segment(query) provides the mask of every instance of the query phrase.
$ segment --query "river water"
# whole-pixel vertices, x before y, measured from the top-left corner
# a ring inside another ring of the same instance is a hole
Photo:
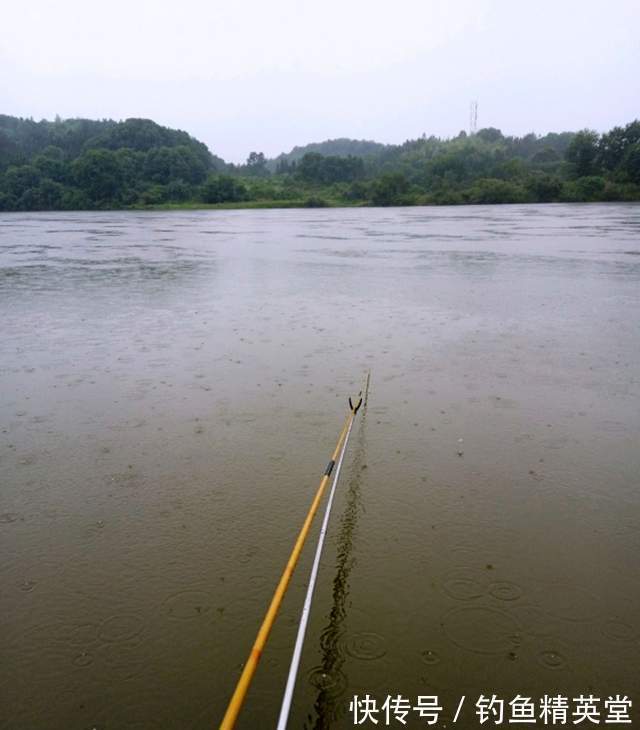
[[[626,695],[640,706],[640,366],[640,205],[611,204],[387,209],[0,214],[0,579],[0,727],[4,730],[203,729],[217,727],[347,412],[347,401],[371,370],[369,402],[355,424],[336,498],[293,704],[290,728],[352,728],[351,698],[368,694],[381,705],[388,696],[438,695],[441,727],[449,726],[462,695],[466,696],[457,727],[480,727],[474,704],[481,693],[510,700],[517,695]],[[239,728],[273,728],[278,711],[319,525],[315,525],[242,712]],[[427,726],[413,711],[406,727]]]

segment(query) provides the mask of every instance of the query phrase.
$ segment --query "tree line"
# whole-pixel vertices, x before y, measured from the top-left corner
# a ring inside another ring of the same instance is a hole
[[[165,128],[147,119],[129,119],[121,122],[76,119],[39,122],[0,115],[0,211],[95,209],[193,205],[259,206],[390,205],[640,200],[640,120],[601,134],[590,130],[512,137],[493,127],[447,139],[426,136],[397,145],[343,139],[294,148],[291,153],[269,161],[262,152],[252,152],[243,165],[227,164],[186,132]]]

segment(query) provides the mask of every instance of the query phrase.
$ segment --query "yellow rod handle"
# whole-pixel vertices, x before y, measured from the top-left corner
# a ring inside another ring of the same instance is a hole
[[[314,517],[322,498],[326,486],[330,478],[330,474],[325,474],[322,478],[314,498],[272,599],[249,656],[230,701],[219,730],[233,730],[246,695],[277,614],[310,529]],[[356,414],[351,411],[346,420],[331,458],[334,462],[338,455],[350,423]]]

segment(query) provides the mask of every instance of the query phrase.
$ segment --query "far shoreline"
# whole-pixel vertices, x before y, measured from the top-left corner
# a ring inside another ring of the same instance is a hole
[[[417,208],[446,208],[520,206],[550,206],[578,205],[582,206],[599,205],[640,205],[640,200],[608,200],[606,201],[550,201],[546,202],[534,201],[504,202],[489,203],[485,202],[477,203],[468,201],[457,203],[422,202],[413,204],[379,205],[363,202],[351,203],[328,201],[320,205],[311,205],[304,201],[254,201],[215,203],[165,203],[119,207],[63,209],[47,209],[16,211],[0,211],[0,215],[14,215],[40,213],[105,213],[128,212],[154,212],[224,210],[312,210],[335,209],[377,209],[381,210]]]

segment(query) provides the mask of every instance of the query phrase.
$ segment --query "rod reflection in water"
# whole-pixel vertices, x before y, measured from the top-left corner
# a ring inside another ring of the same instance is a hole
[[[363,475],[366,465],[365,461],[366,447],[365,427],[366,417],[366,397],[353,459],[347,493],[346,507],[341,517],[337,545],[337,555],[336,572],[333,582],[333,601],[328,622],[321,634],[320,642],[322,658],[320,665],[311,672],[311,682],[319,690],[314,706],[316,718],[309,716],[305,727],[315,730],[328,730],[344,711],[343,695],[346,684],[346,678],[341,670],[345,661],[345,652],[341,641],[344,634],[343,626],[346,616],[346,604],[349,593],[349,578],[356,561],[354,554],[354,540],[358,516],[362,506],[361,490]]]

